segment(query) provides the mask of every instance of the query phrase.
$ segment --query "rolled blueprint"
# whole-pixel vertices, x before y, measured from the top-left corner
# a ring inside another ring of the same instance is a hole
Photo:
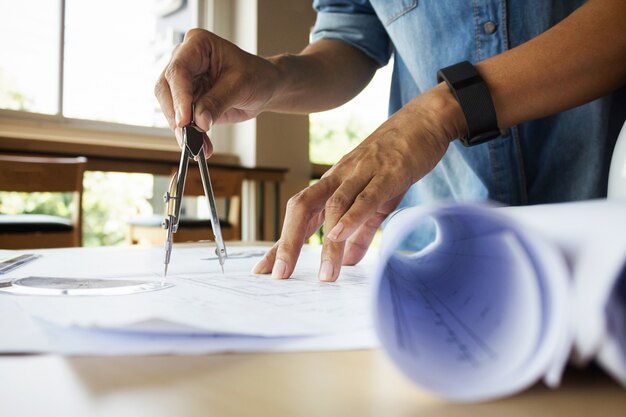
[[[617,379],[626,385],[626,221],[626,203],[600,201],[515,208],[497,208],[475,205],[454,205],[432,208],[412,208],[403,210],[394,215],[384,232],[374,291],[375,327],[384,350],[401,371],[419,386],[444,398],[456,401],[480,401],[502,397],[518,392],[542,379],[552,387],[558,386],[562,371],[572,353],[581,364],[594,358]],[[433,242],[418,251],[405,251],[406,241],[430,224],[435,230]]]

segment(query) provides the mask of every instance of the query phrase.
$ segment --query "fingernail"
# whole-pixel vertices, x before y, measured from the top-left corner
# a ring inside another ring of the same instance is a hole
[[[271,277],[275,279],[281,279],[285,278],[286,268],[287,270],[287,265],[284,261],[280,259],[276,259],[273,268]]]
[[[267,260],[264,258],[258,262],[254,265],[251,272],[254,274],[264,274],[268,272],[268,265]]]
[[[324,261],[323,261],[318,275],[318,279],[321,281],[332,281],[334,280],[333,273],[334,269],[332,264],[330,261],[326,260]]]
[[[344,228],[343,224],[339,223],[335,225],[335,226],[327,235],[328,238],[332,240],[339,240],[339,236],[343,230]]]
[[[181,116],[179,111],[177,109],[175,112],[175,116],[176,126],[179,127],[180,125]]]

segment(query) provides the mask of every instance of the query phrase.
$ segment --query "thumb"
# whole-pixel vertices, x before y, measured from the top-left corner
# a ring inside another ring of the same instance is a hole
[[[218,80],[210,90],[196,101],[194,119],[197,125],[204,131],[208,131],[211,127],[220,117],[224,113],[230,109],[240,101],[238,91],[232,87],[238,83],[231,83],[224,80]]]

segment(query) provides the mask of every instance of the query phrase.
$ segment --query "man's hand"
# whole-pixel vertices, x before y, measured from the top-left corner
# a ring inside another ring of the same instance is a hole
[[[302,246],[307,238],[323,224],[327,233],[322,252],[320,279],[334,282],[342,264],[355,264],[363,257],[380,224],[397,205],[408,187],[432,169],[444,154],[450,140],[463,131],[464,120],[458,104],[446,86],[440,85],[416,98],[393,116],[353,151],[344,157],[316,184],[302,191],[290,200],[280,240],[254,268],[255,273],[271,273],[274,278],[288,278],[292,273]],[[247,53],[231,43],[205,30],[195,29],[187,33],[182,44],[177,47],[155,88],[155,93],[171,128],[180,142],[180,129],[191,121],[191,106],[195,103],[194,120],[201,129],[207,130],[215,123],[234,123],[252,118],[264,111],[306,113],[328,109],[341,104],[353,97],[366,85],[376,70],[376,63],[360,51],[340,41],[322,40],[308,46],[298,55],[283,54],[266,59]],[[205,143],[206,155],[211,155],[212,145]]]
[[[175,132],[180,143],[180,128],[190,123],[192,103],[195,103],[194,121],[202,129],[207,132],[214,123],[233,123],[250,119],[258,115],[274,93],[277,84],[278,74],[275,66],[265,59],[247,53],[231,43],[207,31],[200,29],[192,29],[186,33],[183,43],[177,46],[168,65],[162,73],[155,87],[155,94],[171,129]],[[210,143],[206,143],[208,157],[212,148]]]
[[[322,250],[319,279],[325,281],[336,281],[342,265],[352,265],[361,260],[380,225],[390,212],[395,209],[407,189],[433,168],[444,154],[450,141],[464,131],[464,120],[459,106],[445,85],[440,85],[419,96],[393,116],[351,152],[345,156],[325,174],[319,182],[307,188],[290,199],[280,239],[254,268],[253,273],[272,273],[273,278],[287,278],[292,274],[301,249],[306,240],[323,224],[326,234]]]

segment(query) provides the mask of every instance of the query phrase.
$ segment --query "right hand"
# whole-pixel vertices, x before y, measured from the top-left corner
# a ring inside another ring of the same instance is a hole
[[[278,77],[278,73],[274,65],[264,59],[246,52],[229,42],[205,30],[193,29],[186,33],[184,41],[174,49],[171,59],[161,75],[155,87],[155,94],[171,129],[176,133],[177,138],[180,142],[180,128],[190,123],[192,103],[195,103],[194,121],[202,130],[207,131],[216,123],[233,123],[253,118],[263,111],[264,107],[275,93]],[[207,157],[211,155],[212,145],[207,143],[208,150]]]

